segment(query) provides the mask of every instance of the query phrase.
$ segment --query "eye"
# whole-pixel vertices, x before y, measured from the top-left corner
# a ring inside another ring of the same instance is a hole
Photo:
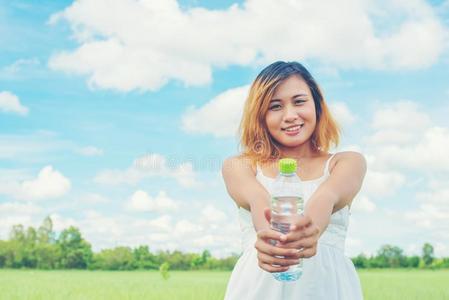
[[[300,104],[304,102],[305,102],[305,100],[299,99],[295,99],[294,102],[296,104]]]
[[[269,109],[270,110],[277,110],[281,109],[281,105],[279,104],[274,104],[270,106]]]

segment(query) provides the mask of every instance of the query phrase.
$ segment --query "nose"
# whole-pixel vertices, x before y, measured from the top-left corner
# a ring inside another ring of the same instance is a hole
[[[287,105],[285,110],[284,117],[284,121],[288,122],[292,122],[298,119],[298,113],[295,107],[290,105]]]

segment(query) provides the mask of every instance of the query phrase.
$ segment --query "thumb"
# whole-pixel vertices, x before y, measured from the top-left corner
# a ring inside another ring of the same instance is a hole
[[[271,209],[267,207],[267,208],[264,209],[264,214],[266,219],[270,224],[271,220]]]

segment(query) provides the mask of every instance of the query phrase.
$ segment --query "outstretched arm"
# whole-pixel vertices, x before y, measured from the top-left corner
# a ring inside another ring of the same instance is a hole
[[[361,188],[364,177],[366,173],[366,161],[362,154],[355,152],[341,152],[335,156],[336,162],[327,180],[322,183],[311,197],[308,202],[305,208],[305,214],[312,218],[322,233],[325,230],[329,222],[331,214],[339,210],[348,205],[350,206],[354,198]]]
[[[366,171],[366,161],[362,154],[355,152],[342,152],[335,155],[336,162],[329,176],[317,189],[308,201],[304,210],[304,214],[307,219],[310,219],[312,224],[302,229],[304,221],[298,218],[295,228],[287,235],[285,243],[280,247],[301,249],[303,246],[316,245],[317,240],[327,227],[332,213],[339,210],[347,205],[351,205],[353,199],[360,190]],[[316,248],[313,250],[309,250],[305,257],[313,256],[316,252]]]
[[[289,265],[298,264],[299,253],[294,249],[285,249],[273,246],[269,240],[281,241],[281,233],[275,231],[270,228],[269,219],[269,211],[270,195],[260,183],[256,180],[254,171],[248,161],[237,157],[233,157],[225,160],[223,164],[222,173],[226,186],[228,192],[238,206],[250,210],[255,230],[257,233],[257,240],[255,246],[258,251],[258,261],[261,268],[269,272],[281,272],[287,270]],[[268,213],[266,216],[264,212]]]
[[[254,171],[249,160],[239,157],[230,157],[223,162],[222,173],[228,193],[231,196],[238,206],[242,207],[251,212],[253,223],[256,231],[269,228],[269,223],[264,216],[264,209],[269,207],[270,199],[270,195],[262,185],[256,180]]]

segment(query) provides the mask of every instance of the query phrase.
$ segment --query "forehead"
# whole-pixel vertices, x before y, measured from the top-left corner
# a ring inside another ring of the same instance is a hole
[[[276,88],[273,95],[272,99],[285,99],[289,98],[294,95],[301,94],[305,94],[310,95],[311,93],[309,88],[306,82],[300,76],[296,75],[292,75],[280,83]]]

